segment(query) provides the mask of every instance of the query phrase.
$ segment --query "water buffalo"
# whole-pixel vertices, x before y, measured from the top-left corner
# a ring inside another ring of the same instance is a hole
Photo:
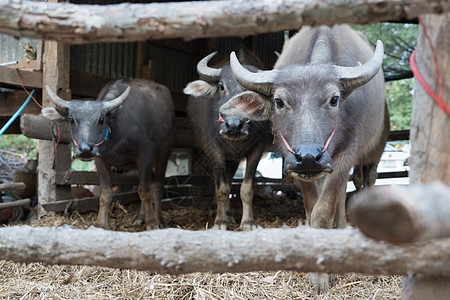
[[[230,184],[242,158],[246,158],[245,176],[242,183],[240,194],[243,206],[243,212],[240,227],[244,230],[254,229],[256,225],[253,216],[252,206],[254,191],[254,179],[257,166],[270,135],[270,122],[266,121],[258,122],[250,122],[245,118],[240,118],[228,113],[219,115],[219,107],[234,96],[246,90],[235,80],[228,63],[221,63],[219,68],[208,67],[208,62],[217,53],[212,53],[201,60],[196,67],[201,79],[189,83],[184,90],[186,94],[191,95],[188,105],[188,112],[197,146],[204,155],[205,159],[209,162],[215,185],[215,197],[217,204],[217,213],[214,224],[217,229],[226,230],[233,218],[227,215],[229,212],[229,204]],[[257,71],[256,67],[248,65],[247,68]],[[247,59],[251,60],[251,56],[247,55]]]
[[[378,161],[387,138],[389,118],[385,100],[384,81],[381,69],[383,57],[383,45],[379,40],[374,53],[364,36],[345,25],[331,27],[305,27],[286,44],[273,70],[256,73],[250,72],[241,66],[234,53],[231,54],[230,62],[232,70],[239,83],[249,90],[236,96],[221,107],[220,112],[224,114],[231,114],[257,121],[271,120],[278,138],[277,142],[284,156],[284,172],[296,179],[302,191],[308,226],[318,228],[332,228],[334,222],[338,228],[346,225],[345,210],[345,196],[348,177],[351,167],[369,165]],[[319,289],[326,288],[327,282],[319,280]]]
[[[146,230],[155,229],[164,226],[160,202],[163,192],[165,170],[174,140],[173,136],[174,110],[171,95],[168,89],[164,86],[154,82],[136,79],[132,80],[121,79],[104,87],[96,101],[76,100],[66,101],[59,97],[46,85],[46,91],[54,103],[57,112],[68,121],[74,147],[74,158],[85,160],[95,159],[96,165],[100,180],[100,192],[99,211],[95,226],[108,229],[108,212],[112,198],[111,183],[111,167],[136,170],[139,181],[138,191],[141,201],[141,208],[135,224],[141,224],[145,220]],[[43,113],[51,117],[55,115],[54,110],[47,109]]]

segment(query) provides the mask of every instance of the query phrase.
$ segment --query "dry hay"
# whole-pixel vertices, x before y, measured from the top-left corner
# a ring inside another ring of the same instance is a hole
[[[45,266],[39,263],[27,264],[19,264],[0,260],[0,299],[7,299],[391,299],[400,298],[401,280],[400,276],[369,276],[357,274],[331,275],[331,287],[329,293],[317,295],[310,285],[307,274],[290,271],[208,274],[210,273],[195,273],[183,275],[163,275],[141,271],[82,266]],[[299,200],[277,197],[270,199],[256,199],[255,218],[257,223],[264,227],[298,226],[298,217],[301,213]],[[204,230],[213,224],[214,212],[197,210],[190,208],[173,208],[163,212],[168,227],[175,227],[192,230]],[[59,226],[65,224],[78,228],[87,228],[93,224],[97,213],[75,214],[68,216],[53,214],[31,222],[30,226]],[[110,215],[111,230],[136,231],[132,224],[138,204],[125,207],[114,203]],[[236,210],[235,219],[239,220],[240,212]],[[234,201],[237,208],[240,202]],[[231,229],[237,229],[236,225]]]

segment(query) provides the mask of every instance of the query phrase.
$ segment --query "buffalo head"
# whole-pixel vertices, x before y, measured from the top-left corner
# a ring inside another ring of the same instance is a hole
[[[65,118],[68,122],[74,146],[74,158],[79,158],[83,160],[90,160],[101,156],[99,148],[102,144],[108,140],[111,130],[108,125],[110,121],[118,111],[121,105],[127,98],[130,92],[130,86],[118,97],[108,101],[101,101],[79,100],[66,101],[55,94],[49,86],[46,86],[46,90],[50,98],[55,105],[55,109],[48,108],[43,111],[44,115],[54,119],[56,114],[55,111],[61,116]]]
[[[218,108],[236,95],[245,91],[245,89],[234,77],[229,64],[225,64],[220,68],[214,68],[207,66],[211,59],[215,56],[217,52],[213,52],[202,59],[197,65],[197,71],[200,76],[200,80],[193,81],[186,86],[183,93],[196,97],[202,97],[209,101],[215,101],[212,105],[216,114],[218,126],[218,132],[223,138],[231,140],[239,140],[247,138],[249,134],[248,118],[242,118],[231,113],[218,114]],[[257,71],[257,67],[245,66],[253,71]]]
[[[273,70],[256,73],[248,71],[239,62],[234,52],[230,55],[230,64],[237,81],[249,91],[237,95],[222,106],[219,112],[256,121],[261,121],[271,119],[275,130],[279,136],[279,143],[285,156],[284,169],[287,174],[304,181],[314,181],[333,171],[333,165],[339,160],[339,156],[346,144],[347,131],[353,129],[349,125],[351,118],[358,118],[358,112],[364,107],[358,107],[352,104],[353,99],[349,96],[359,87],[369,82],[380,70],[383,58],[383,45],[379,40],[375,52],[369,60],[363,64],[355,63],[355,67],[345,67],[334,65],[330,63],[292,64],[281,65]],[[371,101],[365,98],[361,106],[364,106],[364,101]],[[364,98],[363,94],[358,98]]]

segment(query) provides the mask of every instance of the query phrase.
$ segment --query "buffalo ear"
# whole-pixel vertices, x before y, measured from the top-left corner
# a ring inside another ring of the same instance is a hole
[[[237,95],[224,104],[220,108],[220,113],[225,115],[248,119],[254,121],[261,121],[270,120],[272,113],[272,104],[267,97],[255,92],[247,91]]]
[[[217,91],[217,84],[213,84],[203,80],[197,80],[192,82],[191,82],[187,85],[183,91],[185,94],[190,95],[196,97],[211,97],[215,95]]]
[[[41,110],[42,115],[47,118],[54,121],[63,120],[68,114],[67,110],[60,109],[53,107],[46,107]]]

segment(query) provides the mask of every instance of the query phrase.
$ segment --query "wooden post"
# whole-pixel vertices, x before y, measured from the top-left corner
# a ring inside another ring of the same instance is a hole
[[[57,172],[63,172],[67,170],[71,167],[71,153],[70,144],[59,144],[54,152],[55,143],[52,141],[39,140],[38,177],[38,209],[39,217],[46,213],[41,205],[59,200],[71,198],[70,193],[70,186],[56,186],[55,181]],[[43,66],[43,87],[47,85],[55,91],[62,90],[59,95],[66,99],[70,98],[69,82],[70,76],[70,45],[60,43],[53,41],[44,41]],[[43,107],[54,106],[44,88],[43,89],[43,98],[42,103]],[[52,0],[49,2],[62,2],[59,0]]]
[[[411,128],[411,163],[410,180],[411,184],[427,183],[435,181],[440,181],[450,186],[450,142],[448,130],[450,126],[450,116],[438,107],[416,79],[413,101]],[[447,31],[450,26],[450,13],[439,15],[423,15],[419,34],[415,61],[422,76],[434,92],[439,95],[438,84],[432,52],[424,33],[425,28],[437,53],[437,63],[444,90],[444,102],[450,106],[450,36]],[[450,277],[426,278],[403,277],[402,297],[406,299],[447,299],[450,292]]]

